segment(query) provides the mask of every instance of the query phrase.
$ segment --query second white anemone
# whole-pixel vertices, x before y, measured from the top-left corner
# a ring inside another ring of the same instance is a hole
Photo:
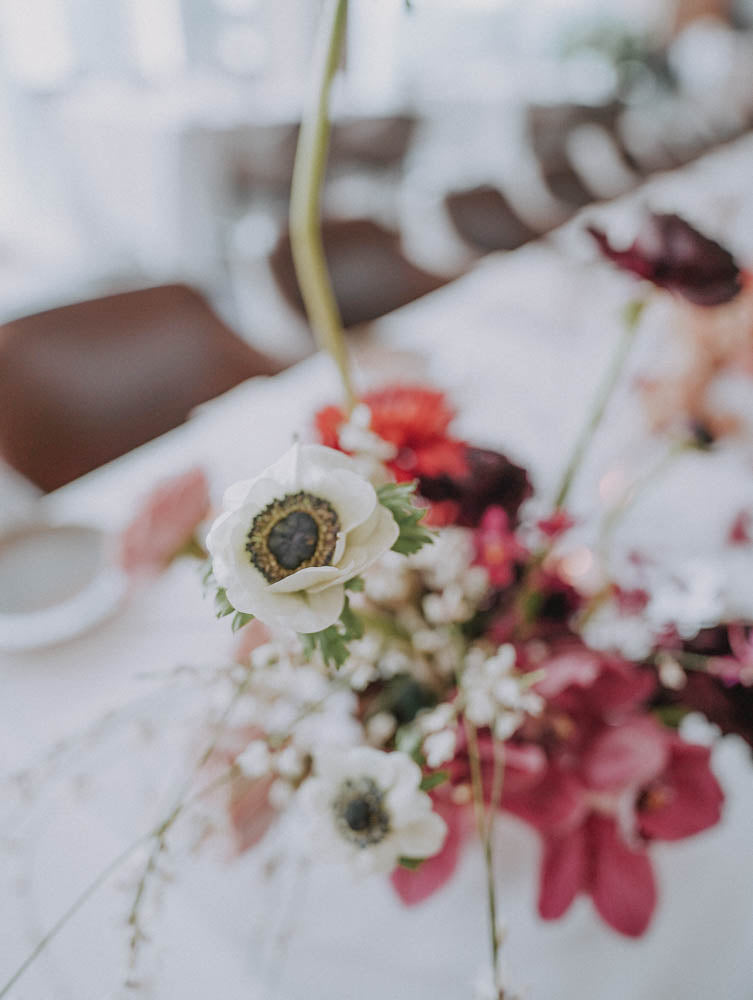
[[[300,801],[312,820],[311,839],[313,850],[320,858],[349,863],[361,874],[392,871],[404,858],[419,860],[433,856],[441,850],[447,831],[446,822],[434,811],[430,796],[420,789],[421,770],[409,756],[402,751],[384,752],[365,745],[345,751],[323,751],[316,755],[315,774],[304,782],[299,793]]]
[[[357,473],[351,458],[324,446],[295,444],[285,455],[256,478],[234,484],[225,494],[222,513],[214,523],[206,539],[215,577],[235,610],[253,615],[267,625],[289,627],[300,633],[318,632],[337,622],[343,609],[346,583],[360,574],[395,543],[400,530],[391,512],[379,503],[373,485]]]

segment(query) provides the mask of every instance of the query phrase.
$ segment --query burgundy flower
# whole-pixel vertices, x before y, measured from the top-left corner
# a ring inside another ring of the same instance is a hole
[[[628,936],[639,936],[647,929],[656,903],[656,886],[647,847],[652,840],[677,840],[703,831],[719,821],[723,794],[709,766],[709,748],[687,744],[647,716],[635,715],[616,725],[600,727],[575,752],[571,743],[551,748],[548,768],[540,783],[505,794],[503,806],[540,831],[544,845],[540,880],[539,913],[545,919],[556,919],[564,914],[580,891],[590,895],[601,917],[616,930]]]
[[[454,505],[455,513],[454,522],[464,526],[474,527],[478,525],[486,509],[491,506],[501,507],[506,513],[512,525],[516,523],[520,505],[532,494],[532,488],[525,469],[510,461],[505,455],[492,450],[465,446],[464,456],[465,470],[460,475],[450,470],[436,476],[421,476],[419,480],[419,491],[427,499],[433,502],[448,502]]]
[[[579,720],[585,717],[611,722],[617,721],[632,712],[649,699],[655,690],[656,682],[653,674],[618,656],[592,650],[577,641],[564,645],[539,664],[545,671],[544,677],[536,686],[536,690],[553,707]]]
[[[694,304],[702,306],[715,306],[731,301],[742,289],[741,272],[730,252],[713,240],[703,235],[675,214],[649,214],[632,245],[623,251],[614,248],[603,231],[592,225],[587,229],[605,255],[618,266],[652,283],[682,296]]]
[[[680,649],[708,657],[708,670],[687,670],[684,686],[677,691],[661,689],[655,703],[660,706],[675,705],[701,713],[711,722],[718,726],[723,734],[735,734],[741,736],[753,749],[753,687],[747,682],[753,662],[750,634],[740,625],[730,624],[701,630],[695,638],[683,644]]]

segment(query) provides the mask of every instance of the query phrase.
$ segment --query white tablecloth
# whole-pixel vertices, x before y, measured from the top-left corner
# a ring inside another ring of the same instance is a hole
[[[299,886],[294,873],[284,874],[274,890],[261,882],[259,858],[249,855],[227,867],[217,863],[216,852],[181,869],[152,922],[160,961],[151,978],[156,1000],[272,997],[261,976],[259,906],[275,921],[278,909],[295,915],[277,996],[282,1000],[416,1000],[430,995],[449,1000],[470,995],[469,981],[486,960],[482,873],[478,852],[469,849],[452,884],[426,906],[406,912],[379,878],[353,889],[340,872],[315,868]],[[476,443],[500,448],[529,467],[539,488],[551,491],[618,330],[618,309],[634,290],[630,280],[606,267],[587,264],[588,245],[574,225],[548,242],[485,261],[467,277],[381,321],[359,348],[359,385],[395,376],[432,381],[449,391],[460,412],[457,429]],[[599,923],[587,899],[578,900],[564,921],[544,925],[535,917],[537,839],[513,819],[500,823],[502,913],[511,928],[506,950],[513,977],[533,1000],[676,1000],[751,1000],[753,774],[745,747],[733,739],[717,750],[714,762],[729,797],[723,823],[701,836],[654,851],[662,897],[652,928],[641,942],[625,941]],[[180,563],[152,585],[134,592],[118,613],[88,634],[56,648],[5,656],[0,661],[0,762],[6,774],[33,763],[50,747],[117,706],[163,688],[157,677],[182,664],[210,666],[224,660],[232,644],[226,623],[214,620],[190,566]],[[53,519],[82,521],[115,530],[126,522],[138,498],[157,480],[197,463],[207,467],[218,499],[226,483],[259,470],[308,427],[315,408],[339,394],[330,361],[316,356],[275,379],[250,381],[200,409],[190,423],[46,498],[41,505]],[[112,814],[113,784],[130,771],[116,724],[110,736],[74,752],[75,766],[59,754],[60,773],[90,772],[111,784],[82,797],[66,777],[27,810],[0,806],[0,833],[5,811],[14,825],[28,812],[19,836],[32,855],[24,860],[25,892],[17,897],[8,883],[0,913],[0,982],[20,960],[38,928],[49,926],[88,879],[152,818]],[[753,462],[739,453],[681,459],[661,489],[646,497],[624,529],[667,558],[713,557],[732,514],[753,497]],[[121,922],[129,900],[117,878],[93,900],[13,994],[15,1000],[95,1000],[131,994],[118,992],[126,931]],[[654,207],[677,209],[731,244],[741,259],[753,260],[753,140],[746,139],[675,176],[657,180],[644,195]],[[621,451],[634,456],[640,439],[639,416],[627,392],[613,409],[610,433],[600,435],[573,499],[580,510],[593,510],[598,478]],[[665,334],[666,306],[650,309],[636,363],[643,364]],[[615,224],[636,208],[634,198],[602,211]],[[0,854],[0,867],[10,882],[18,876],[20,856]],[[148,712],[170,718],[170,696],[161,695]],[[164,795],[179,783],[174,764],[166,769]],[[139,751],[134,770],[150,759]]]

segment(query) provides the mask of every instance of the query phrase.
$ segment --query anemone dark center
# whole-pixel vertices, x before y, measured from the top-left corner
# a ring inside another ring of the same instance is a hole
[[[354,831],[362,831],[368,828],[371,824],[373,820],[373,811],[371,803],[366,798],[358,798],[349,802],[344,811],[344,818],[350,828]]]
[[[318,525],[311,515],[303,511],[294,511],[277,522],[271,530],[268,537],[268,548],[279,564],[286,570],[295,570],[304,562],[311,558],[316,550],[319,534]]]
[[[342,784],[333,804],[336,825],[344,838],[359,847],[364,848],[379,842],[388,834],[390,827],[390,818],[384,804],[384,793],[372,779],[365,777],[353,779],[348,779]]]
[[[251,561],[270,583],[277,582],[303,568],[331,565],[341,524],[336,512],[328,501],[303,491],[273,501],[255,517],[247,536],[245,548]]]

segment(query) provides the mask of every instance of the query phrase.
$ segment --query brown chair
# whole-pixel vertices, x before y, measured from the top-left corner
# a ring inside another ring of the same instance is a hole
[[[335,220],[324,221],[323,237],[327,261],[344,326],[349,327],[373,320],[445,284],[449,279],[422,270],[413,265],[401,252],[399,234],[367,219]],[[289,234],[284,232],[270,256],[270,264],[276,283],[289,304],[303,315],[304,309],[294,270]]]
[[[505,197],[496,187],[483,185],[472,189],[451,192],[445,198],[445,206],[455,229],[468,244],[484,253],[503,250],[513,250],[540,235],[528,226],[514,211]]]
[[[217,317],[200,294],[180,284],[124,293],[54,309],[0,325],[0,457],[43,490],[51,491],[183,423],[192,408],[252,376],[275,373],[276,366],[238,338]]]

